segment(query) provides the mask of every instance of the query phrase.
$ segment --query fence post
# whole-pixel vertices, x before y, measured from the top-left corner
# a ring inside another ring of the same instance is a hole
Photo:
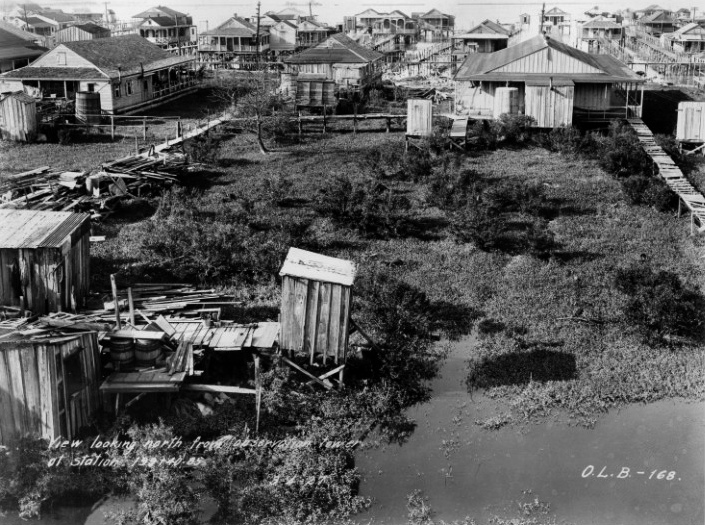
[[[111,140],[114,140],[115,136],[115,128],[114,115],[112,115],[110,116],[111,124]]]
[[[326,133],[326,114],[327,108],[325,104],[324,103],[323,110],[323,133]]]
[[[146,140],[147,136],[147,132],[146,117],[143,117],[143,140]]]
[[[301,135],[302,133],[302,125],[301,116],[301,112],[299,109],[298,114],[297,120],[298,124],[298,134]]]

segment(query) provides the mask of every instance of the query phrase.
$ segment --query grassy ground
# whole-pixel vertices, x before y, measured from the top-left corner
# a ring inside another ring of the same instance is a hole
[[[627,298],[615,290],[615,270],[645,259],[656,270],[668,270],[702,290],[705,278],[699,259],[701,240],[689,237],[687,222],[668,213],[626,204],[619,183],[600,169],[594,162],[566,157],[539,148],[507,149],[459,157],[456,171],[473,170],[489,181],[520,180],[542,184],[556,211],[548,226],[557,245],[550,257],[481,251],[469,243],[456,243],[448,228],[449,213],[430,205],[428,180],[373,173],[372,152],[381,150],[402,155],[403,137],[397,134],[364,133],[304,137],[303,143],[284,146],[267,156],[259,154],[251,135],[226,135],[214,159],[214,166],[188,198],[211,230],[241,222],[234,230],[225,233],[244,245],[252,257],[232,256],[233,265],[261,272],[202,278],[234,289],[257,305],[275,308],[278,302],[277,269],[291,244],[358,261],[363,274],[389,267],[414,290],[424,292],[446,324],[462,332],[475,321],[482,321],[482,342],[468,358],[471,364],[470,387],[490,386],[487,394],[507,400],[515,419],[543,415],[562,407],[588,425],[601,410],[624,403],[646,402],[668,397],[703,398],[705,384],[700,373],[705,355],[699,345],[674,348],[645,344],[636,328],[626,322],[621,312]],[[120,270],[125,279],[178,278],[179,268],[165,264],[162,251],[151,249],[146,237],[165,234],[156,220],[129,220],[104,227],[110,241],[95,248],[96,263]],[[344,179],[355,184],[382,184],[404,199],[406,213],[391,226],[369,232],[336,219],[320,207],[321,195]],[[208,248],[191,244],[208,265]]]

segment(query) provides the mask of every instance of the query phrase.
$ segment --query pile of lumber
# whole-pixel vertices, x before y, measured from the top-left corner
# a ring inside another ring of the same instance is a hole
[[[105,218],[110,214],[118,201],[127,197],[137,197],[152,190],[178,183],[179,177],[186,162],[186,154],[166,151],[156,152],[152,149],[148,152],[125,157],[103,165],[100,170],[75,172],[55,170],[45,166],[6,178],[0,183],[0,208],[84,212],[90,213],[93,219]]]

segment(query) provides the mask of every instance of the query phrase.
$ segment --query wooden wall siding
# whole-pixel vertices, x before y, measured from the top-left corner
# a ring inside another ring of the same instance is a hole
[[[61,250],[53,248],[35,249],[0,249],[0,304],[11,306],[20,306],[20,296],[24,297],[24,305],[34,313],[41,314],[49,312],[74,310],[84,305],[84,301],[89,292],[90,279],[89,270],[89,231],[71,246],[67,255],[62,255]]]
[[[88,332],[48,342],[6,342],[0,349],[0,444],[7,444],[12,440],[29,434],[49,439],[61,436],[73,438],[82,426],[89,425],[93,416],[100,408],[99,381],[99,349],[96,332]],[[69,396],[66,387],[63,365],[65,359],[78,351],[85,387]]]
[[[547,128],[551,128],[563,125],[568,125],[572,124],[574,90],[574,86],[559,86],[551,88],[547,86],[526,86],[526,115],[534,117],[536,121],[535,127]]]
[[[5,140],[28,142],[33,141],[37,135],[37,125],[36,102],[24,102],[13,96],[7,96],[0,103],[0,137]]]
[[[409,99],[407,105],[407,127],[406,134],[412,136],[431,136],[433,131],[432,126],[432,101],[423,99]]]
[[[479,84],[473,87],[470,82],[458,82],[458,101],[467,109],[479,111],[490,116],[494,115],[493,114],[495,102],[494,100],[497,88],[506,86],[506,82],[495,83],[489,82],[483,82],[480,88]],[[525,109],[525,95],[523,83],[509,83],[509,87],[518,87],[518,112],[523,113]]]
[[[65,67],[96,68],[93,64],[64,45],[60,45],[45,54],[32,63],[32,67]],[[58,64],[58,52],[66,53],[66,64]],[[96,77],[98,78],[103,75],[96,69]]]
[[[110,31],[106,29],[98,34],[94,34],[84,30],[76,26],[71,26],[56,32],[55,39],[57,43],[87,40],[92,40],[98,38],[105,38],[110,36]]]
[[[282,349],[309,354],[312,363],[316,354],[321,354],[324,359],[333,358],[335,363],[345,359],[347,349],[351,295],[350,287],[336,284],[288,276],[284,276],[282,286],[282,311],[280,345]]]
[[[678,115],[676,136],[677,140],[705,141],[705,102],[680,102],[678,106]]]
[[[581,84],[575,84],[575,93],[574,106],[583,109],[596,109],[600,110],[609,108],[611,104],[611,100],[612,84]]]
[[[542,74],[602,73],[602,71],[583,62],[558,51],[549,48],[545,48],[532,54],[510,63],[502,67],[492,70],[492,72],[510,72]]]

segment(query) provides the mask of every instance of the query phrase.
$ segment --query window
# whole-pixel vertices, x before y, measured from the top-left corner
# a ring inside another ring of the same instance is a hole
[[[87,91],[90,92],[95,92],[95,84],[93,83],[88,83],[87,86]]]
[[[66,65],[66,53],[64,52],[58,52],[57,55],[57,64],[60,65]]]
[[[133,94],[133,84],[131,80],[129,80],[125,82],[126,94],[128,96]]]
[[[120,84],[118,83],[114,84],[113,85],[113,90],[114,98],[119,98],[121,94],[120,91]]]

